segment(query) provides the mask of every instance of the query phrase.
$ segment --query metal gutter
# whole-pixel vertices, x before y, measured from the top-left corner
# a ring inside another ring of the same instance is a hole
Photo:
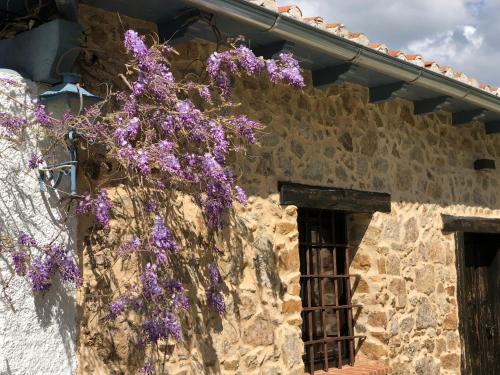
[[[468,103],[500,114],[500,98],[482,90],[424,68],[382,53],[340,37],[290,17],[280,15],[279,13],[243,0],[185,0],[188,4],[211,13],[220,14],[266,32],[272,33],[278,37],[305,47],[320,51],[335,58],[358,65],[394,78],[396,80],[404,81],[436,92],[443,95],[462,100]]]

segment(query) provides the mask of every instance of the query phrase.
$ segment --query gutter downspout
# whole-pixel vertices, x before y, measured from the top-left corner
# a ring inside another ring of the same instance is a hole
[[[361,66],[394,78],[396,80],[404,81],[439,93],[500,114],[500,98],[484,91],[429,70],[395,58],[340,37],[323,30],[257,5],[248,2],[244,0],[186,0],[190,5],[215,14],[220,14],[251,26],[264,32],[269,32],[285,40],[322,52],[335,58]]]

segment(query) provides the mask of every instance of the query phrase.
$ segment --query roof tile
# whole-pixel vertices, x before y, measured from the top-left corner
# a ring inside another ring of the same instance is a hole
[[[500,88],[494,88],[488,85],[481,84],[475,79],[469,77],[463,73],[459,72],[454,72],[453,69],[447,66],[442,66],[433,61],[426,61],[420,54],[407,54],[398,50],[389,50],[385,44],[379,43],[371,43],[364,33],[354,33],[349,31],[344,24],[338,23],[325,23],[324,19],[320,16],[310,17],[304,17],[300,8],[296,5],[278,6],[276,0],[246,0],[255,4],[277,11],[290,17],[302,20],[306,23],[326,30],[338,36],[352,41],[378,51],[422,67],[456,80],[481,89],[495,95],[500,96]]]
[[[298,6],[294,5],[289,5],[287,6],[279,6],[278,9],[279,12],[293,18],[299,19],[303,19],[303,15],[301,10]]]

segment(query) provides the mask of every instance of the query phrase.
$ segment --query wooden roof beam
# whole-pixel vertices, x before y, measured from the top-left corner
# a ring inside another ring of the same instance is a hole
[[[312,72],[312,76],[313,82],[314,87],[326,87],[331,85],[340,84],[348,80],[352,77],[356,75],[360,68],[356,64],[346,63],[332,66],[325,68],[316,70]]]
[[[414,115],[422,115],[432,113],[443,110],[448,107],[453,99],[447,96],[440,96],[438,97],[425,99],[414,102]]]
[[[371,87],[369,90],[369,103],[379,103],[395,99],[398,96],[408,91],[409,83],[402,81],[392,83],[375,87]]]
[[[458,126],[463,125],[469,123],[473,121],[478,121],[483,120],[485,116],[487,111],[483,109],[475,109],[471,110],[457,112],[452,113],[452,122],[454,126]]]
[[[494,121],[492,122],[486,122],[484,125],[486,134],[496,134],[500,133],[500,121]]]
[[[294,53],[295,45],[294,43],[289,42],[285,40],[275,42],[265,45],[258,46],[252,49],[255,55],[258,57],[262,56],[266,59],[277,58],[280,53]]]

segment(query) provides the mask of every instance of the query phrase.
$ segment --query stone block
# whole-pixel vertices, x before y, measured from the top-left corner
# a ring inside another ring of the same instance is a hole
[[[437,320],[436,313],[434,308],[429,302],[424,302],[418,307],[416,321],[416,325],[417,329],[423,329],[431,327],[437,327]]]
[[[276,233],[284,235],[287,235],[293,232],[297,231],[297,225],[296,223],[284,222],[280,222],[276,224]]]
[[[362,344],[361,348],[361,352],[369,359],[374,360],[379,360],[387,354],[387,347],[383,345],[368,341],[367,341]]]
[[[435,282],[434,267],[431,265],[426,265],[421,268],[416,270],[416,276],[415,283],[417,291],[430,295],[435,289]]]
[[[409,333],[413,329],[415,322],[413,318],[411,317],[406,317],[408,318],[404,318],[400,323],[400,331],[403,333]]]
[[[282,312],[285,314],[289,314],[300,313],[302,310],[302,300],[298,299],[299,300],[288,300],[283,302],[282,307]]]
[[[259,316],[247,322],[244,327],[242,339],[246,344],[254,346],[264,346],[273,344],[274,336],[274,325],[266,318]]]
[[[385,264],[386,273],[390,275],[394,275],[399,276],[400,274],[400,261],[399,256],[398,256],[394,254],[390,254],[386,259],[386,266]]]
[[[406,283],[404,279],[400,278],[396,278],[391,281],[388,288],[390,292],[394,294],[395,298],[395,306],[398,308],[403,308],[405,307],[407,302],[407,298]]]
[[[455,370],[459,369],[460,365],[460,356],[457,354],[452,353],[454,354],[446,354],[442,356],[441,357],[441,366],[445,369],[451,370]]]
[[[371,266],[371,261],[369,256],[365,254],[359,254],[359,252],[358,252],[352,261],[351,266],[353,268],[359,270],[365,271],[365,272],[369,270]]]
[[[451,310],[446,316],[444,320],[442,325],[443,329],[448,330],[456,330],[458,327],[458,318],[456,310]]]
[[[238,306],[239,310],[239,315],[241,319],[248,319],[255,315],[257,308],[256,302],[250,296],[244,295],[240,298],[240,302]]]
[[[284,251],[280,252],[279,257],[281,267],[285,270],[289,270],[293,271],[300,270],[300,263],[299,250],[297,249],[291,249],[293,250]]]
[[[284,342],[281,348],[283,355],[283,359],[285,366],[289,369],[302,365],[303,341],[296,332],[287,332],[284,336]]]
[[[404,225],[404,233],[405,231],[404,240],[406,244],[408,244],[415,243],[417,240],[419,236],[419,229],[418,227],[416,218],[410,218]]]
[[[415,371],[417,375],[439,375],[440,373],[440,366],[439,364],[434,358],[430,357],[424,357],[416,361],[415,366]]]
[[[386,313],[384,312],[375,312],[371,313],[368,313],[368,324],[372,326],[373,327],[385,328],[387,324],[387,320]]]

